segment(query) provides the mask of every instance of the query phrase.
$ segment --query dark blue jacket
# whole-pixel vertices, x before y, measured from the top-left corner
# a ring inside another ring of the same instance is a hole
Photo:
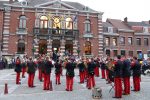
[[[130,77],[131,76],[131,72],[130,68],[131,70],[131,65],[129,60],[127,59],[123,61],[123,67],[122,76],[125,77]]]
[[[122,72],[123,62],[120,60],[118,60],[115,65],[114,72],[114,77],[122,77]]]
[[[133,76],[140,76],[141,74],[141,65],[137,60],[135,63],[131,68],[133,72]]]

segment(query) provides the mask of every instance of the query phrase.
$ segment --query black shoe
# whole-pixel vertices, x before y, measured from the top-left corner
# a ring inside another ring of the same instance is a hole
[[[111,97],[114,98],[123,98],[121,97]]]

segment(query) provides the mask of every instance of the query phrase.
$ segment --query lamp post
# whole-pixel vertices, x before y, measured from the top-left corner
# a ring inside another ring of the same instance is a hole
[[[79,49],[80,47],[79,42],[77,46],[78,46],[77,53],[78,53],[78,57],[79,59],[79,55],[81,50]]]

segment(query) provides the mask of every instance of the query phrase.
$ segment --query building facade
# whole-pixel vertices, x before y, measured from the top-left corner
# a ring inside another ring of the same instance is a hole
[[[102,56],[103,54],[103,46],[102,23],[102,17],[103,13],[93,10],[90,8],[76,2],[70,2],[58,0],[25,0],[21,2],[19,2],[16,0],[11,0],[7,3],[3,4],[3,19],[2,24],[4,26],[0,26],[1,29],[2,27],[2,49],[3,55],[17,55],[24,54],[29,56],[41,54],[49,54],[52,52],[57,52],[61,55],[67,54],[71,55],[90,56]]]
[[[139,56],[141,53],[143,57],[149,57],[150,53],[150,44],[149,46],[150,40],[150,23],[148,22],[129,22],[126,17],[123,21],[116,19],[107,19],[106,22],[103,22],[103,30],[104,42],[104,46],[103,51],[104,49],[104,55],[107,56],[111,56],[113,57],[119,54],[120,55],[124,55],[128,57],[135,56],[139,57]]]

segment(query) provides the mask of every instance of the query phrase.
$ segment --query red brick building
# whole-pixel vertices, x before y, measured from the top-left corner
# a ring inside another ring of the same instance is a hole
[[[58,52],[62,55],[65,53],[76,55],[85,56],[101,56],[103,53],[102,49],[103,49],[102,23],[102,12],[95,11],[90,8],[76,2],[70,2],[58,0],[25,0],[21,2],[19,2],[16,0],[11,0],[7,3],[3,4],[3,7],[4,13],[0,13],[1,14],[3,14],[3,20],[0,15],[0,19],[1,17],[0,29],[4,31],[2,31],[3,36],[2,38],[3,42],[3,46],[2,51],[4,55],[12,55],[25,54],[29,56],[36,55],[39,53],[42,54],[48,54],[54,51]]]
[[[124,21],[123,21],[116,19],[107,19],[106,22],[103,22],[103,27],[104,45],[104,55],[115,56],[119,54],[121,55],[132,56],[138,56],[140,52],[141,53],[146,56],[146,55],[149,56],[150,52],[150,44],[149,46],[150,40],[150,26],[149,22],[128,22],[127,18],[125,18]]]

